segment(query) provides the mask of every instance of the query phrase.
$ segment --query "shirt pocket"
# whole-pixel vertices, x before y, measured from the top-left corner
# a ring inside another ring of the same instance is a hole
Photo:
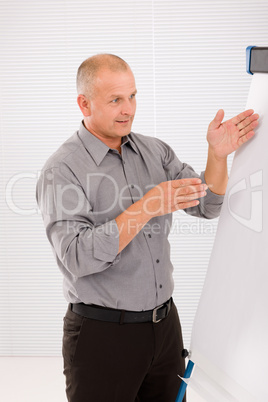
[[[63,334],[62,353],[64,361],[65,366],[72,365],[77,347],[78,341],[82,331],[83,325],[85,318],[71,311],[70,306],[63,320]]]

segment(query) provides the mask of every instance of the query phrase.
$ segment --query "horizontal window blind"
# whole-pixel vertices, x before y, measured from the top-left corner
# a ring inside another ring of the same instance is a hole
[[[0,3],[1,79],[1,119],[0,238],[1,246],[0,265],[0,355],[57,355],[61,354],[62,318],[67,307],[62,292],[62,279],[55,262],[51,248],[46,238],[42,220],[35,201],[35,184],[41,168],[50,155],[79,127],[82,116],[76,103],[75,75],[79,64],[92,54],[107,52],[117,54],[129,63],[135,75],[138,91],[138,107],[132,131],[158,137],[170,144],[182,161],[190,163],[199,173],[205,168],[207,147],[206,140],[207,126],[219,108],[224,108],[227,119],[244,109],[251,77],[245,73],[245,50],[248,45],[267,46],[268,28],[268,1],[238,1],[116,0],[112,1],[72,0],[25,1],[3,0]],[[217,226],[217,220],[210,221],[198,220],[181,212],[176,212],[170,237],[175,285],[174,297],[181,317],[185,346],[189,346],[191,327],[199,298]]]

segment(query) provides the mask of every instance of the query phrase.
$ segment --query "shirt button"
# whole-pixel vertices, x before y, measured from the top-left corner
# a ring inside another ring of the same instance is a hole
[[[159,287],[162,288],[162,284],[160,284]]]
[[[158,259],[157,258],[156,263],[159,263],[161,261]]]
[[[148,237],[151,238],[151,234],[148,234]]]
[[[131,186],[132,190],[134,187],[133,183]]]

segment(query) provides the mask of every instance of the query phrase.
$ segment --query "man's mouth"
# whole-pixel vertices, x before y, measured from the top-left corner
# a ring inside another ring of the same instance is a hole
[[[123,121],[115,121],[120,124],[125,124],[129,122],[129,120],[125,120]]]

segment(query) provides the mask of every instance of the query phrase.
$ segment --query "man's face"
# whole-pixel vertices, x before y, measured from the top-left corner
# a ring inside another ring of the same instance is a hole
[[[90,106],[90,114],[85,121],[86,125],[90,132],[105,141],[105,139],[114,140],[121,138],[130,132],[136,109],[136,101],[135,96],[137,91],[133,74],[130,69],[122,72],[114,72],[107,69],[104,69],[99,71],[95,81],[93,95],[89,102]]]

